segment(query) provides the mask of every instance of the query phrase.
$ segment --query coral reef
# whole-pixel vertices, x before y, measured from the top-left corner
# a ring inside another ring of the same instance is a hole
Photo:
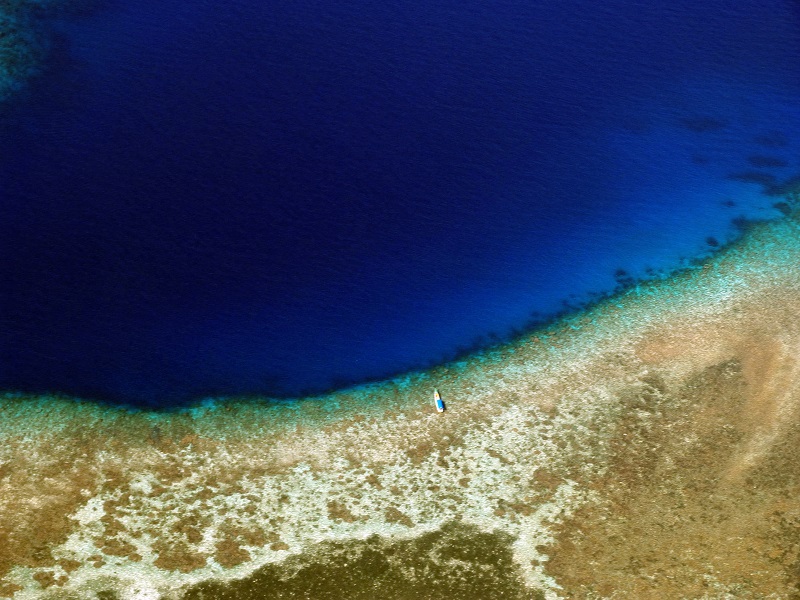
[[[6,101],[22,89],[30,78],[39,72],[44,58],[47,52],[47,41],[40,28],[38,16],[55,6],[57,0],[0,0],[0,102]]]
[[[431,370],[322,397],[286,402],[230,398],[168,413],[131,412],[63,398],[5,396],[0,406],[0,597],[37,598],[371,598],[378,586],[385,597],[689,598],[788,598],[797,592],[799,490],[797,414],[800,409],[800,324],[800,225],[792,195],[783,220],[751,225],[741,240],[671,278],[641,284],[513,342]],[[449,411],[437,415],[430,400],[434,385],[441,390]]]

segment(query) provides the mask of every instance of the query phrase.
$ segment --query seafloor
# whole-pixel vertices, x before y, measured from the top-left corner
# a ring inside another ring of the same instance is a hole
[[[510,344],[434,370],[323,397],[294,402],[224,401],[173,414],[147,414],[57,398],[4,397],[0,411],[0,596],[18,598],[311,598],[458,598],[795,598],[800,582],[800,220],[794,212],[781,221],[752,225],[738,242],[704,262],[668,278],[644,284]],[[440,388],[449,410],[440,416],[432,406],[433,386]]]

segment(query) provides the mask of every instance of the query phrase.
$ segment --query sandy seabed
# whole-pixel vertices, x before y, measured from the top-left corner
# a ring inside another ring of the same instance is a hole
[[[796,214],[776,222],[752,226],[738,243],[666,279],[645,283],[510,344],[435,369],[322,397],[288,402],[228,398],[170,414],[132,412],[69,399],[6,395],[0,403],[0,597],[100,599],[333,598],[476,598],[800,598],[800,220]],[[441,391],[449,410],[438,415],[431,404],[433,387]]]

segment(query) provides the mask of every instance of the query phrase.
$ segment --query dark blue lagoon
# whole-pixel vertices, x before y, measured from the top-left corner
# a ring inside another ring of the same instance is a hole
[[[736,219],[774,218],[781,213],[774,206],[800,175],[800,8],[790,0],[694,1],[564,0],[559,2],[444,0],[371,2],[158,0],[107,0],[78,15],[32,15],[29,24],[49,45],[42,73],[3,107],[0,122],[0,389],[30,392],[57,392],[113,402],[164,407],[209,396],[244,394],[291,396],[374,379],[447,359],[465,348],[485,344],[633,279],[670,271],[734,238]]]

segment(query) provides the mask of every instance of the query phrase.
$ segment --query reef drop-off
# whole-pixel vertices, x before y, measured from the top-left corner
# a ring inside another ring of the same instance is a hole
[[[800,444],[797,422],[800,332],[800,225],[794,212],[778,222],[753,225],[739,242],[670,278],[641,285],[510,344],[429,371],[321,397],[279,403],[256,399],[208,401],[191,409],[163,413],[133,412],[62,398],[6,396],[0,406],[0,598],[364,598],[441,597],[640,598],[729,597],[788,598],[797,588],[800,473],[794,459]],[[441,391],[449,410],[437,415],[430,400],[434,385]]]

